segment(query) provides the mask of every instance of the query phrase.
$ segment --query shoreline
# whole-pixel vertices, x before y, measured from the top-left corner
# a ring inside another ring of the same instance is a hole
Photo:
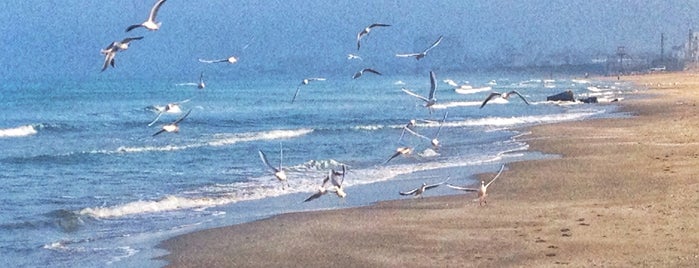
[[[699,77],[691,73],[663,73],[622,78],[648,88],[651,97],[624,101],[619,109],[634,115],[630,118],[598,119],[542,125],[528,128],[530,133],[518,139],[530,145],[529,150],[563,157],[510,163],[500,179],[491,186],[488,206],[479,207],[473,194],[460,194],[420,199],[385,201],[370,206],[337,210],[292,213],[243,224],[204,230],[171,238],[159,245],[171,253],[163,257],[171,267],[292,266],[328,266],[335,265],[361,267],[392,266],[552,266],[564,265],[585,266],[696,266],[699,262],[699,223],[699,179],[692,178],[694,168],[699,161],[699,128],[695,111],[699,93],[687,89],[699,89]],[[488,180],[494,174],[481,174],[480,178]]]

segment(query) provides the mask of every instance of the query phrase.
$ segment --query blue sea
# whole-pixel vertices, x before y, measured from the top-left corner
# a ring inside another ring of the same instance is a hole
[[[429,72],[410,75],[376,75],[365,73],[360,79],[351,79],[351,74],[317,74],[328,79],[303,85],[295,102],[289,103],[303,76],[269,75],[223,78],[205,73],[206,89],[195,88],[199,73],[180,79],[126,79],[5,81],[0,85],[2,112],[0,116],[0,199],[0,262],[5,267],[102,267],[107,266],[160,267],[166,262],[152,259],[167,253],[155,245],[168,238],[197,230],[246,222],[289,212],[333,209],[367,205],[378,201],[404,198],[397,193],[419,186],[422,182],[435,183],[447,179],[456,184],[475,183],[474,174],[496,171],[501,164],[547,156],[529,151],[526,143],[518,139],[529,126],[604,117],[625,116],[611,100],[631,97],[639,90],[627,84],[562,76],[554,78],[524,73],[443,73],[436,70],[438,103],[432,113],[419,100],[400,91],[404,87],[426,96],[430,87]],[[304,204],[303,200],[317,190],[328,170],[344,164],[349,168],[344,184],[348,196],[342,201],[332,194]],[[258,150],[264,151],[273,164],[279,163],[281,146],[289,186],[282,186],[258,157]],[[448,115],[438,136],[442,146],[435,148],[427,140],[408,134],[399,141],[403,127],[412,119],[418,119],[414,131],[433,138],[446,111]],[[571,89],[578,98],[596,96],[602,101],[596,104],[547,102],[545,97]],[[516,89],[531,102],[529,106],[516,96],[493,100],[480,110],[479,105],[491,91],[504,92]],[[180,133],[153,134],[191,109],[189,116],[180,122]],[[154,125],[148,126],[165,104],[179,102],[180,111],[164,113]],[[385,162],[401,145],[415,148],[413,154]],[[441,187],[425,195],[462,194]]]

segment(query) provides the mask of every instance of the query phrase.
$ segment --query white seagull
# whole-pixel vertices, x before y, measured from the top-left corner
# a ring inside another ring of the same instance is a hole
[[[469,192],[477,192],[478,194],[479,205],[487,204],[487,199],[486,201],[487,193],[487,189],[489,186],[491,184],[500,176],[503,171],[505,166],[503,164],[495,177],[486,184],[482,179],[480,188],[472,188],[466,187],[456,186],[449,184],[447,184],[447,186],[453,189]]]
[[[417,198],[423,198],[423,193],[427,190],[435,188],[441,185],[446,183],[449,179],[448,177],[445,181],[435,184],[431,184],[429,185],[423,182],[423,184],[419,187],[409,191],[399,192],[400,195],[413,195]]]
[[[346,198],[346,193],[343,188],[342,184],[346,173],[346,169],[345,165],[342,165],[342,170],[341,172],[331,169],[328,174],[324,179],[318,191],[303,201],[306,202],[316,199],[324,195],[329,192],[333,192],[340,198]],[[326,187],[329,182],[331,186]]]
[[[199,59],[198,58],[199,62],[206,63],[216,63],[227,62],[231,64],[234,64],[238,62],[238,59],[234,56],[229,57],[224,59],[211,60]]]
[[[443,38],[443,36],[440,36],[437,41],[436,41],[428,48],[421,52],[417,53],[400,54],[396,54],[396,57],[415,57],[417,61],[426,56],[429,51],[439,45]]]
[[[143,27],[151,31],[155,31],[159,29],[161,25],[160,21],[156,23],[155,21],[157,14],[158,11],[162,5],[162,4],[166,2],[168,0],[158,0],[155,4],[151,9],[148,19],[140,24],[132,25],[127,28],[126,31],[127,32],[139,27]]]
[[[188,111],[188,112],[181,117],[175,121],[169,124],[164,125],[161,130],[153,134],[152,136],[155,136],[160,134],[164,132],[168,132],[173,133],[171,132],[178,133],[179,131],[179,126],[178,124],[188,116],[191,112],[191,110]]]
[[[265,154],[260,150],[258,150],[261,159],[264,163],[266,165],[274,172],[274,176],[282,183],[286,182],[287,181],[287,177],[285,172],[283,168],[283,150],[280,143],[280,160],[278,168],[271,165],[268,160]]]
[[[430,113],[432,113],[433,109],[432,107],[437,101],[435,97],[436,87],[437,89],[435,74],[433,71],[430,71],[430,81],[431,85],[428,97],[424,97],[412,92],[405,88],[401,88],[403,89],[401,90],[410,95],[420,99],[424,101],[425,102],[424,106],[428,108]]]
[[[482,103],[480,107],[481,108],[483,108],[486,104],[488,102],[494,98],[499,97],[504,98],[502,99],[507,99],[513,94],[519,96],[527,105],[531,104],[518,92],[519,91],[513,90],[512,91],[504,93],[494,92],[489,94],[489,95]]]
[[[105,48],[100,50],[100,53],[105,55],[105,58],[101,72],[102,71],[106,70],[110,64],[113,68],[115,65],[114,58],[117,52],[123,51],[129,49],[129,43],[134,40],[139,40],[144,37],[140,36],[138,37],[132,37],[126,38],[120,41],[115,41]]]
[[[303,79],[299,85],[297,87],[294,95],[291,101],[292,104],[295,100],[300,90],[300,88],[301,86],[309,84],[312,81],[324,81],[327,79],[323,78],[305,78],[307,79]]]
[[[395,153],[388,159],[383,163],[386,164],[393,159],[399,156],[400,155],[408,155],[412,153],[413,149],[410,147],[401,147],[397,148]]]
[[[392,25],[387,24],[375,23],[365,28],[357,34],[357,50],[359,50],[361,45],[360,42],[360,40],[370,32],[373,27],[387,27]]]
[[[359,55],[353,54],[348,54],[347,59],[349,60],[353,60],[357,59],[359,60],[363,60]]]
[[[373,73],[378,75],[382,75],[381,73],[375,70],[369,68],[365,68],[355,73],[352,78],[355,79],[356,79],[362,76],[364,72],[368,72]]]
[[[153,108],[159,113],[156,117],[152,122],[147,125],[151,126],[158,121],[161,116],[165,113],[172,114],[177,114],[182,112],[180,104],[188,102],[192,99],[187,99],[182,101],[170,103],[164,106],[153,106]]]
[[[418,133],[409,127],[410,123],[404,127],[404,132],[407,132],[413,135],[426,140],[430,141],[433,146],[433,147],[438,148],[440,145],[440,141],[439,143],[438,137],[448,114],[448,112],[445,112],[445,114],[434,137],[435,138],[430,139],[430,138]],[[401,134],[402,138],[403,134]]]

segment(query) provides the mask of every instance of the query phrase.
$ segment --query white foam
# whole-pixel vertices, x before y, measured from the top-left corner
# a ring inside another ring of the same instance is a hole
[[[471,94],[488,91],[492,90],[492,87],[489,86],[481,87],[474,88],[470,86],[462,86],[453,90],[459,94]]]
[[[445,109],[453,107],[465,107],[476,106],[480,106],[482,102],[478,101],[456,101],[454,102],[438,103],[434,105],[433,106],[434,109]]]
[[[589,117],[593,115],[603,113],[603,111],[585,111],[581,112],[561,114],[542,115],[530,116],[508,117],[489,117],[485,118],[469,119],[462,121],[448,121],[444,123],[444,127],[457,127],[480,126],[494,126],[498,127],[533,124],[548,123],[567,121],[578,120]]]
[[[14,128],[0,129],[0,138],[9,137],[24,137],[33,135],[37,133],[37,131],[34,126],[30,125],[26,125],[17,127]]]
[[[314,131],[311,129],[296,129],[294,130],[275,130],[259,132],[236,133],[226,134],[218,134],[214,135],[214,138],[208,141],[182,145],[149,146],[135,147],[122,146],[110,153],[137,153],[159,151],[176,151],[204,147],[213,147],[224,146],[244,142],[264,140],[272,140],[292,138],[306,135]],[[103,151],[95,151],[99,153]]]

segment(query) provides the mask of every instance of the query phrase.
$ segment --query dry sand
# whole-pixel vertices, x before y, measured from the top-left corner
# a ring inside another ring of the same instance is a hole
[[[491,187],[488,206],[479,207],[473,194],[383,202],[373,206],[333,211],[288,214],[250,223],[202,231],[174,238],[161,245],[172,253],[165,257],[172,267],[234,267],[247,266],[270,267],[454,267],[472,266],[503,267],[561,266],[580,267],[604,266],[609,267],[699,267],[699,121],[697,106],[699,99],[699,75],[691,73],[671,73],[621,78],[650,88],[647,92],[652,98],[624,101],[623,109],[633,114],[633,118],[593,120],[538,126],[521,138],[530,144],[532,150],[562,155],[562,158],[513,163]],[[483,174],[485,180],[494,174]]]

